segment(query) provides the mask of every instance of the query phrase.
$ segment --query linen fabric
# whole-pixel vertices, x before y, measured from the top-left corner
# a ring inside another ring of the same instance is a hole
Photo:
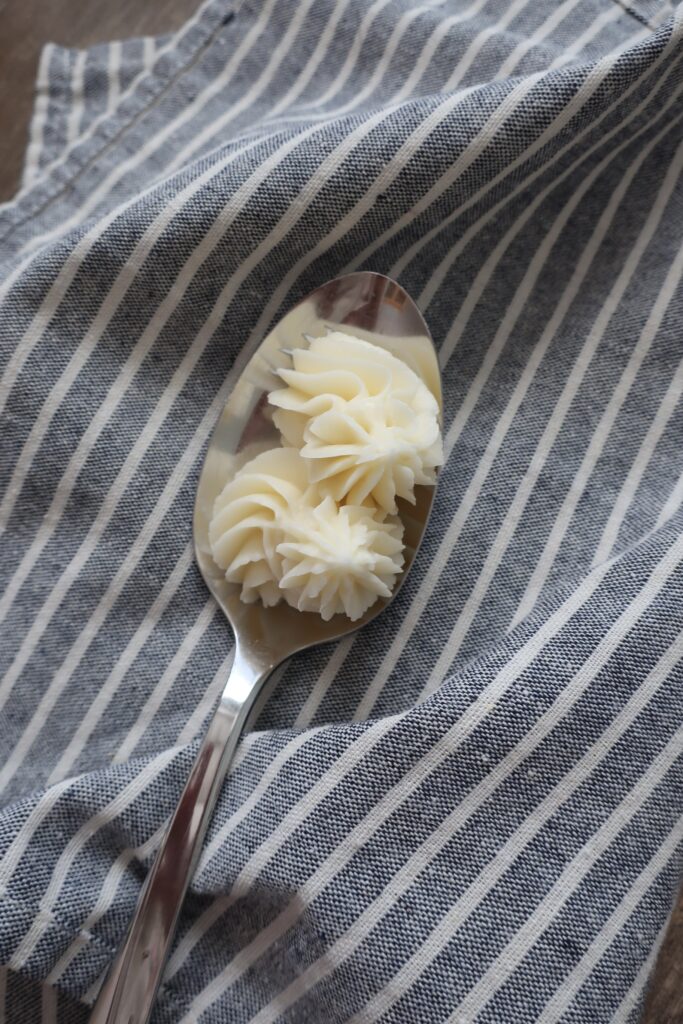
[[[42,56],[23,189],[0,210],[0,403],[2,407],[0,775],[0,1001],[6,1021],[82,1022],[130,917],[144,877],[230,666],[232,638],[192,562],[191,525],[194,492],[209,433],[240,371],[271,324],[314,287],[343,272],[370,268],[397,278],[421,306],[439,348],[445,393],[445,464],[426,541],[402,591],[386,613],[350,640],[294,658],[242,743],[217,807],[153,1016],[154,1022],[394,1022],[402,1024],[636,1021],[680,878],[682,826],[683,487],[681,315],[683,311],[683,13],[664,2],[485,0],[211,0],[175,35],[75,52],[50,46]]]

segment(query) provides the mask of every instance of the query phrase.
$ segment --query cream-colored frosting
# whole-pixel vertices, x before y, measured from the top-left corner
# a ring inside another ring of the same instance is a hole
[[[403,565],[402,525],[399,519],[380,520],[375,512],[368,508],[348,505],[340,507],[328,496],[315,507],[301,507],[294,515],[284,516],[282,524],[283,540],[277,545],[277,552],[282,558],[283,574],[279,584],[287,602],[301,611],[316,612],[328,621],[334,614],[343,613],[355,622],[380,597],[389,597]]]
[[[435,469],[442,461],[437,399],[412,369],[385,349],[342,332],[336,332],[312,340],[308,348],[292,352],[293,368],[277,371],[287,387],[270,392],[269,401],[277,408],[273,420],[287,443],[299,449],[307,463],[310,481],[317,486],[320,494],[351,505],[371,504],[390,514],[396,514],[396,496],[414,502],[414,486],[435,483]]]
[[[248,604],[260,599],[266,607],[277,604],[283,597],[278,585],[282,574],[282,559],[276,548],[283,538],[281,523],[283,518],[301,505],[309,485],[306,466],[298,451],[290,448],[277,448],[262,453],[244,465],[216,498],[209,526],[209,539],[213,560],[224,571],[227,580],[241,585],[241,599]]]
[[[265,606],[275,605],[283,598],[298,610],[316,612],[326,619],[339,612],[356,621],[380,597],[389,597],[403,564],[402,524],[395,517],[382,522],[378,513],[368,507],[338,506],[330,497],[321,499],[315,486],[309,484],[305,460],[295,448],[280,448],[263,452],[245,465],[217,496],[208,530],[213,559],[225,572],[226,579],[241,586],[241,599],[248,604],[260,599]]]

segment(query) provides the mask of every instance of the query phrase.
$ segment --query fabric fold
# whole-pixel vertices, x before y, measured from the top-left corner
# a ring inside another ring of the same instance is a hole
[[[611,0],[570,0],[558,5],[339,0],[210,0],[181,32],[158,43],[150,71],[139,43],[99,48],[82,57],[83,82],[101,76],[81,112],[75,144],[64,149],[78,52],[54,50],[71,65],[64,109],[47,106],[46,149],[25,189],[1,211],[0,404],[2,419],[0,721],[0,962],[7,965],[5,1018],[22,1021],[21,1001],[43,981],[58,988],[49,1012],[60,1021],[77,1020],[123,934],[164,825],[182,789],[200,733],[230,669],[232,639],[192,562],[191,525],[194,489],[209,433],[244,363],[277,317],[326,278],[364,267],[396,277],[419,303],[438,345],[444,384],[444,465],[429,533],[404,588],[388,611],[357,636],[293,659],[237,752],[185,907],[154,1021],[191,1021],[582,1022],[635,1022],[680,877],[683,629],[681,392],[683,26],[661,6],[638,19]]]

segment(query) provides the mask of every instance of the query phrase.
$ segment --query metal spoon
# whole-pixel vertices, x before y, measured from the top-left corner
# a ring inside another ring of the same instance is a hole
[[[126,937],[96,1000],[89,1024],[144,1024],[148,1021],[175,931],[179,914],[218,795],[250,710],[274,670],[292,655],[314,645],[338,639],[375,618],[394,597],[411,564],[424,533],[433,498],[434,487],[417,487],[415,506],[400,502],[399,511],[404,524],[405,566],[390,599],[379,599],[357,623],[339,614],[327,622],[316,614],[300,612],[283,603],[271,608],[241,603],[238,586],[228,583],[210,555],[208,527],[214,500],[232,474],[257,450],[281,444],[270,416],[266,393],[276,384],[272,371],[289,363],[289,351],[332,329],[344,329],[390,350],[418,372],[441,404],[440,374],[431,336],[415,304],[397,283],[379,274],[365,272],[346,275],[320,287],[286,315],[259,346],[235,386],[212,436],[198,487],[194,518],[194,537],[197,561],[204,579],[234,630],[235,644],[233,668],[147,879]]]

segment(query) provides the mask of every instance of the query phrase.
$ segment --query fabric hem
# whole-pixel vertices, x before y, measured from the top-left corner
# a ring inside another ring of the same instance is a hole
[[[248,0],[228,0],[226,5],[213,1],[198,16],[197,24],[185,36],[181,37],[176,48],[170,51],[147,72],[131,94],[81,145],[77,144],[65,161],[44,179],[39,174],[29,186],[33,191],[22,197],[22,188],[4,204],[0,204],[0,225],[6,229],[0,238],[0,242],[8,241],[13,232],[33,217],[43,212],[99,158],[108,146],[115,144],[135,124],[139,117],[149,112],[213,44],[222,28],[236,18]],[[88,151],[82,163],[78,162],[78,155],[82,145],[93,146],[97,148]],[[19,215],[12,219],[11,212],[15,212]],[[158,68],[162,62],[163,71]]]
[[[68,924],[52,911],[45,911],[28,901],[5,892],[0,897],[0,909],[3,905],[30,913],[34,920],[39,917],[46,921],[47,926],[55,930],[71,943],[79,939],[96,950],[101,955],[111,962],[116,954],[116,949],[108,945],[94,933]],[[156,1004],[159,1008],[185,1014],[187,1008],[175,994],[162,982],[158,991]],[[11,957],[7,957],[4,963],[0,965],[37,984],[46,984],[46,977],[29,969],[27,965],[13,966],[10,962]],[[57,981],[53,987],[85,1007],[90,1007],[81,997],[69,988],[62,985]]]
[[[666,20],[674,15],[674,9],[668,0],[611,0],[615,4],[645,27],[655,31],[659,29]]]

